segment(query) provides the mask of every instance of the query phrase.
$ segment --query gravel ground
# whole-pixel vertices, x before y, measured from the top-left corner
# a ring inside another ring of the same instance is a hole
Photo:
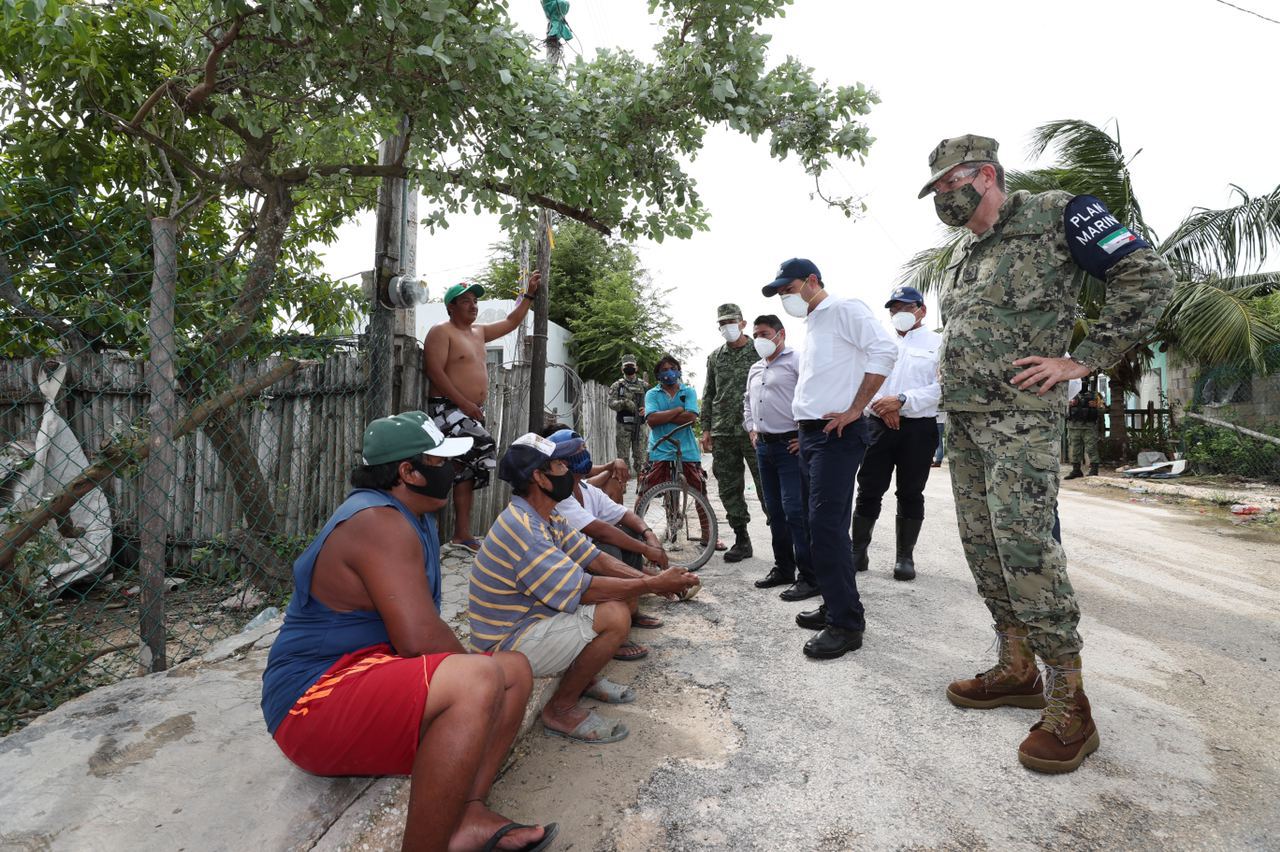
[[[943,697],[948,680],[984,669],[991,657],[989,621],[963,560],[945,467],[931,476],[915,583],[892,580],[892,497],[872,547],[873,571],[859,577],[869,625],[862,650],[836,661],[810,661],[799,651],[808,634],[791,621],[800,608],[750,584],[768,570],[767,530],[757,512],[751,528],[758,558],[730,566],[717,557],[702,571],[705,590],[694,602],[653,607],[668,621],[664,629],[634,633],[655,649],[641,664],[613,663],[608,676],[640,687],[638,703],[605,710],[628,719],[633,735],[618,745],[586,747],[534,735],[520,747],[527,752],[496,786],[492,804],[519,819],[561,822],[560,850],[726,849],[812,850],[887,849],[1275,849],[1280,835],[1280,725],[1280,551],[1276,538],[1200,516],[1194,510],[1126,501],[1124,494],[1070,482],[1060,502],[1064,537],[1084,616],[1086,682],[1103,745],[1075,774],[1054,777],[1031,774],[1018,764],[1015,749],[1038,713],[1022,709],[959,710]]]

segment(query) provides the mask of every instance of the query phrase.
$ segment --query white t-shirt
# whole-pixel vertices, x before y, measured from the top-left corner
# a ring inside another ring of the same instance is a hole
[[[585,481],[581,481],[579,485],[581,489],[584,502],[580,504],[574,497],[570,496],[556,505],[556,512],[562,516],[573,530],[580,532],[596,519],[612,525],[621,520],[626,511],[625,507],[613,501],[605,492]]]

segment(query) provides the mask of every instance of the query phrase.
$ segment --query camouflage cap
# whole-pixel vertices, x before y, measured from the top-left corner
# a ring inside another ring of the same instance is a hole
[[[638,363],[636,356],[631,354],[627,354],[623,356],[623,357],[621,362],[624,366],[628,364],[635,365]]]
[[[974,162],[998,162],[997,154],[999,143],[994,139],[987,137],[968,134],[958,137],[943,139],[930,154],[928,159],[931,176],[920,191],[918,198],[922,198],[932,192],[932,185],[954,167],[963,163]]]
[[[726,303],[719,306],[717,310],[717,322],[736,321],[744,320],[741,310],[738,305],[731,303]]]

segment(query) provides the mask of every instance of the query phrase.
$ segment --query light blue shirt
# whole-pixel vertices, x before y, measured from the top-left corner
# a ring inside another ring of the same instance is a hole
[[[677,429],[681,430],[677,437],[683,462],[700,462],[701,456],[692,424],[682,426],[672,423],[649,427],[649,461],[675,461],[675,450],[669,441],[657,447],[657,442]],[[696,390],[691,386],[682,382],[675,396],[670,396],[661,385],[650,388],[645,397],[645,416],[679,407],[695,414],[699,413]]]

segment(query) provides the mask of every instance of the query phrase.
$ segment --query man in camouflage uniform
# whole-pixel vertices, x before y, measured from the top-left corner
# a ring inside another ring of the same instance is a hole
[[[1085,379],[1081,391],[1071,398],[1067,418],[1067,442],[1068,460],[1072,465],[1072,471],[1063,479],[1074,479],[1083,476],[1082,465],[1086,454],[1090,462],[1089,476],[1097,476],[1099,463],[1098,448],[1098,425],[1102,404],[1102,398],[1094,389],[1092,379]]]
[[[754,555],[747,528],[750,518],[745,499],[744,463],[751,473],[757,496],[762,494],[755,450],[743,425],[743,398],[750,368],[759,358],[749,336],[744,333],[746,325],[739,307],[734,304],[722,304],[717,311],[717,325],[726,342],[708,356],[701,414],[702,450],[713,453],[712,468],[729,523],[735,535],[735,542],[724,555],[725,562],[737,562]]]
[[[1100,741],[1082,683],[1078,607],[1067,573],[1063,550],[1052,534],[1057,502],[1061,432],[1067,381],[1110,366],[1151,330],[1171,294],[1175,275],[1145,240],[1125,227],[1097,198],[1060,192],[1006,194],[995,140],[973,135],[941,141],[929,157],[930,176],[919,197],[935,193],[935,208],[942,222],[970,231],[958,245],[944,274],[940,306],[945,324],[941,358],[942,408],[948,411],[948,445],[958,523],[967,561],[995,623],[1001,646],[998,664],[972,679],[954,681],[946,693],[955,705],[982,709],[1005,705],[1046,709],[1018,750],[1021,763],[1040,772],[1072,772]],[[1106,305],[1087,337],[1069,357],[1050,357],[1070,347],[1081,270],[1107,282]],[[1043,692],[1035,655],[1044,661],[1046,682]]]
[[[623,376],[611,385],[608,397],[608,407],[616,412],[616,448],[618,457],[630,464],[632,471],[638,475],[645,464],[647,438],[645,432],[643,402],[648,387],[638,373],[637,361],[635,355],[625,355],[622,360]]]

